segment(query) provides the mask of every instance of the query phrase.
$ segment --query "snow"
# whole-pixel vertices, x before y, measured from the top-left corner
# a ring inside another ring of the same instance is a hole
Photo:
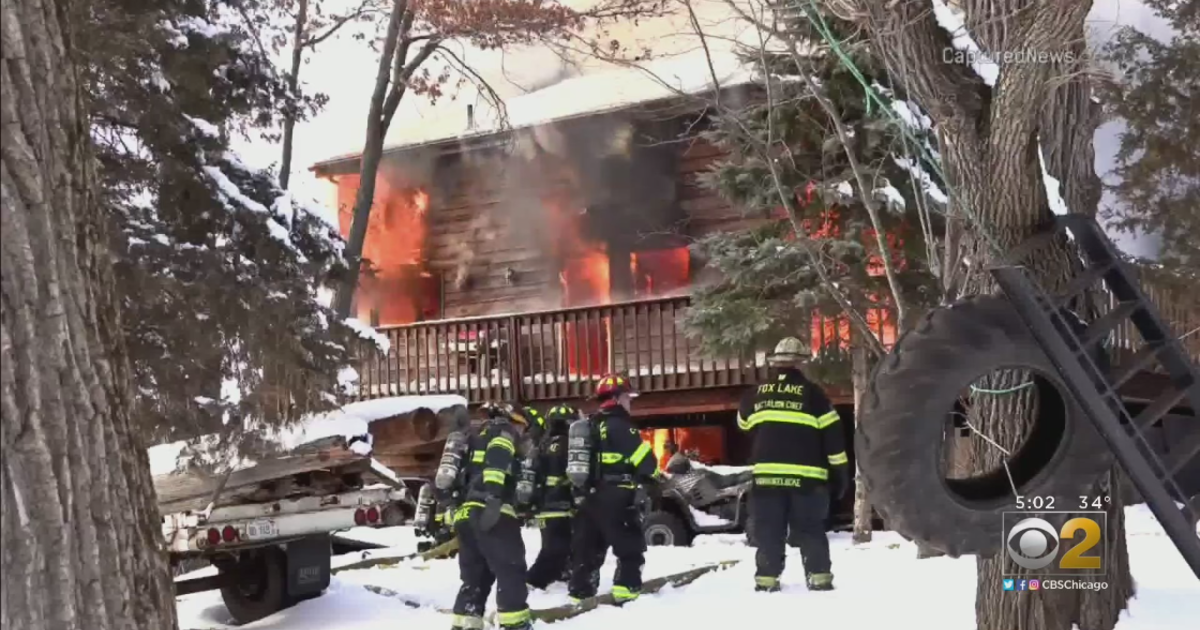
[[[732,522],[714,515],[701,511],[689,505],[689,509],[696,524],[701,527],[707,527],[728,525]]]
[[[353,393],[359,382],[359,374],[352,366],[344,366],[338,371],[337,379],[340,390],[344,395],[349,395]]]
[[[714,54],[711,59],[714,72],[710,73],[704,50],[696,50],[642,63],[635,67],[621,67],[567,79],[545,88],[507,99],[503,103],[508,128],[516,129],[538,126],[580,116],[616,111],[659,100],[699,94],[712,89],[713,73],[722,88],[748,84],[758,80],[752,64],[744,64],[735,54]],[[502,130],[500,113],[490,106],[477,108],[474,128],[465,129],[460,117],[444,120],[437,120],[406,130],[402,142],[386,147],[390,149],[462,138],[487,135]],[[360,155],[356,152],[327,159],[332,161]]]
[[[205,136],[211,138],[217,138],[220,134],[218,127],[214,124],[206,120],[185,115],[183,116],[199,131]]]
[[[1038,149],[1038,154],[1042,177],[1048,200],[1052,212],[1057,215],[1065,215],[1070,212],[1060,193],[1061,188],[1058,180],[1049,174],[1045,161],[1042,147],[1039,140]]]
[[[194,32],[204,37],[211,38],[219,36],[225,32],[218,26],[198,17],[192,16],[185,16],[179,20],[179,28],[186,32]]]
[[[370,326],[355,318],[348,318],[342,321],[346,326],[350,328],[361,338],[374,343],[382,353],[386,354],[390,352],[391,346],[390,340]]]
[[[941,27],[951,35],[953,47],[965,56],[976,73],[988,86],[994,87],[999,76],[1000,67],[986,55],[971,36],[965,25],[964,14],[959,10],[951,7],[943,0],[931,0],[936,20]]]
[[[716,473],[724,475],[730,475],[749,471],[753,470],[753,466],[739,466],[706,464],[693,460],[691,463],[693,468],[709,470]]]
[[[456,395],[439,395],[435,396],[409,396],[385,398],[350,403],[336,410],[311,416],[298,422],[296,426],[280,432],[275,437],[284,448],[292,448],[320,439],[338,436],[348,438],[365,436],[370,444],[369,424],[377,420],[410,413],[421,408],[427,408],[435,412],[457,405],[467,405],[467,399]],[[371,452],[367,450],[358,454],[365,455]]]
[[[896,114],[907,124],[917,130],[928,130],[932,128],[932,120],[926,115],[920,112],[919,108],[915,105],[906,101],[892,100],[891,107]]]
[[[837,193],[843,196],[848,198],[853,196],[853,189],[851,184],[847,181],[843,181],[838,183],[835,189]]]
[[[906,203],[900,192],[895,188],[890,185],[874,189],[874,195],[884,200],[890,208],[903,209],[906,207]]]
[[[552,625],[535,625],[538,630],[609,630],[614,627],[713,630],[743,627],[759,619],[796,620],[802,614],[804,628],[892,628],[900,618],[919,619],[923,630],[962,630],[975,627],[976,564],[974,557],[917,559],[915,546],[892,532],[876,532],[872,543],[852,546],[848,534],[830,534],[833,565],[838,591],[811,594],[804,587],[799,553],[789,548],[782,594],[753,593],[754,549],[745,546],[743,535],[722,534],[699,537],[693,547],[652,547],[647,553],[643,576],[647,579],[723,560],[741,560],[733,568],[703,576],[690,585],[647,596],[623,608],[604,607]],[[385,628],[440,630],[449,627],[448,616],[436,610],[451,608],[459,586],[458,562],[453,559],[425,561],[414,558],[389,567],[345,571],[334,576],[329,590],[322,596],[240,628],[247,630],[378,630]],[[1184,630],[1200,618],[1200,586],[1144,505],[1126,509],[1131,568],[1139,590],[1115,630]],[[180,627],[184,630],[230,630],[234,627],[216,591],[179,597]],[[395,557],[414,550],[416,539],[411,528],[351,529],[345,536],[392,546],[388,549],[352,553],[333,559],[336,567],[368,557]],[[530,607],[543,608],[568,602],[562,583],[529,594]],[[537,529],[525,529],[526,562],[532,562],[541,546]],[[601,591],[610,589],[615,563],[610,553],[601,574]],[[1026,597],[1031,594],[1013,592],[1003,597]]]
[[[245,209],[264,215],[269,233],[272,238],[298,254],[299,253],[291,239],[290,232],[276,220],[270,211],[260,203],[246,196],[228,177],[220,168],[213,166],[204,166],[203,170],[217,187],[222,197],[228,200],[235,201]]]
[[[171,443],[163,444],[150,447],[147,451],[149,457],[152,477],[171,473],[177,468],[179,457],[188,442],[184,441],[178,441]]]
[[[431,396],[409,396],[385,398],[350,403],[334,411],[311,415],[282,430],[269,433],[284,448],[291,449],[306,443],[329,437],[339,437],[350,438],[362,436],[365,440],[351,445],[350,450],[361,455],[369,455],[371,451],[371,438],[368,427],[371,422],[412,412],[421,408],[427,408],[435,412],[457,405],[467,405],[467,399],[457,395],[435,395]],[[179,441],[150,447],[148,451],[152,476],[168,474],[177,469],[180,457],[188,442]],[[247,460],[240,462],[241,467],[253,464]],[[209,436],[200,437],[201,442],[209,440]]]
[[[893,161],[900,167],[905,169],[915,177],[921,184],[921,186],[929,198],[940,204],[944,205],[948,203],[949,199],[945,192],[940,189],[929,174],[916,161],[905,158],[901,158],[893,157]]]

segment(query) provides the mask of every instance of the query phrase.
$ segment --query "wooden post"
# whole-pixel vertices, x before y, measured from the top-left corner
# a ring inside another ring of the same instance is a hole
[[[521,333],[516,316],[511,316],[507,318],[508,336],[508,357],[510,385],[514,402],[523,403],[527,400],[524,392],[523,371],[521,367],[520,352]]]

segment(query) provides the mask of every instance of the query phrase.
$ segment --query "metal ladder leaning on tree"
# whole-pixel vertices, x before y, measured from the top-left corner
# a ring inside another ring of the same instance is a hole
[[[1193,431],[1186,442],[1175,447],[1165,461],[1153,453],[1143,432],[1186,399],[1195,413],[1200,413],[1200,375],[1181,345],[1122,260],[1110,240],[1093,217],[1081,215],[1057,216],[1057,230],[1069,230],[1084,258],[1085,269],[1069,283],[1062,295],[1050,297],[1018,266],[997,267],[990,271],[1026,326],[1058,370],[1070,392],[1102,437],[1192,571],[1200,578],[1200,540],[1194,528],[1200,508],[1200,496],[1179,509],[1171,493],[1187,501],[1174,480],[1175,473],[1200,453],[1200,430]],[[1168,376],[1172,387],[1133,418],[1126,410],[1116,390],[1139,372],[1158,362]],[[1110,376],[1092,359],[1091,351],[1125,320],[1129,319],[1144,341],[1144,347]],[[1117,300],[1113,309],[1077,334],[1064,315],[1064,304],[1100,280]]]

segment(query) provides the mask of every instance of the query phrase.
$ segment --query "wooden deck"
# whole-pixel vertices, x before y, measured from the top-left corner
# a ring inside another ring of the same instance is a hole
[[[386,356],[365,344],[359,355],[359,398],[409,395],[460,394],[474,404],[491,399],[534,403],[584,400],[603,375],[617,371],[630,377],[643,395],[638,404],[639,415],[658,413],[694,413],[732,408],[739,389],[767,377],[766,353],[716,359],[704,357],[684,334],[682,320],[691,298],[684,296],[598,306],[429,322],[378,329],[392,344]],[[1191,291],[1150,285],[1146,289],[1182,341],[1193,361],[1200,361],[1200,304]],[[1136,332],[1127,322],[1110,337],[1109,349],[1118,365],[1142,347]],[[1126,387],[1140,392],[1134,399],[1153,398],[1158,381],[1151,375],[1131,381]],[[836,352],[836,345],[820,344]],[[833,329],[817,325],[814,330]]]

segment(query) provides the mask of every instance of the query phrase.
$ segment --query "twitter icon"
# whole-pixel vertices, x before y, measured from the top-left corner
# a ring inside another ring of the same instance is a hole
[[[1004,591],[1014,591],[1014,579],[1002,579],[1002,586]]]

